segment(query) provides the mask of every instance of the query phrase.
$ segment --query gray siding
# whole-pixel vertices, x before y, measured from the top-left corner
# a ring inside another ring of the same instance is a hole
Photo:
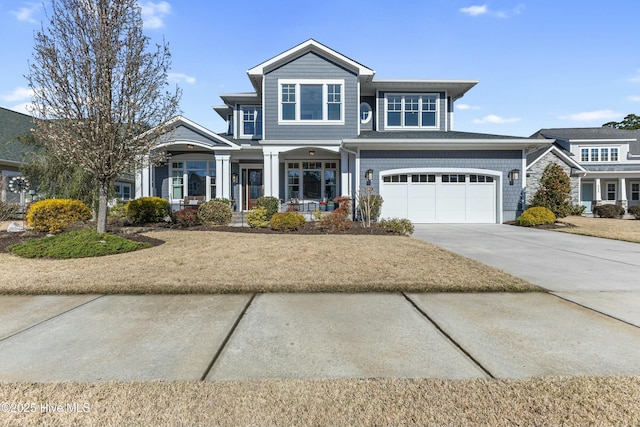
[[[218,143],[207,136],[192,129],[186,126],[180,125],[174,131],[169,133],[167,138],[169,138],[172,142],[187,141],[197,142],[211,146],[219,146],[224,145]],[[166,138],[161,138],[161,141],[164,142]]]
[[[422,92],[405,92],[387,91],[385,92],[381,91],[378,95],[378,99],[376,103],[377,110],[377,115],[378,127],[381,131],[385,130],[385,94],[389,94],[398,93],[402,94],[411,93],[421,94]],[[424,92],[429,94],[438,93],[439,95],[439,106],[438,104],[439,112],[439,128],[436,130],[448,131],[450,125],[448,121],[448,115],[446,97],[444,92],[432,92]],[[394,128],[391,130],[398,130],[398,128]]]
[[[357,91],[357,77],[352,73],[314,53],[308,53],[264,75],[264,97],[263,118],[265,125],[265,140],[332,140],[353,137],[357,136],[357,121],[359,117],[359,101]],[[278,79],[345,79],[344,94],[344,125],[278,125]]]
[[[522,152],[518,150],[488,151],[473,150],[467,151],[413,151],[409,150],[401,151],[368,150],[360,152],[360,170],[374,169],[374,174],[372,185],[375,194],[379,194],[379,172],[387,170],[405,168],[424,168],[428,167],[441,168],[475,168],[502,171],[503,217],[504,221],[514,220],[521,211],[521,197],[522,183],[519,179],[510,186],[507,177],[510,170],[522,168]]]
[[[154,176],[154,194],[151,195],[168,199],[169,197],[169,188],[170,182],[169,177],[168,166],[159,166],[154,168],[153,172]]]

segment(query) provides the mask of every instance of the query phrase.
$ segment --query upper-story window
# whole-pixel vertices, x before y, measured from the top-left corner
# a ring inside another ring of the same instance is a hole
[[[279,80],[279,123],[284,124],[308,123],[319,124],[335,124],[344,122],[344,80]]]
[[[385,124],[387,128],[438,128],[438,94],[385,94],[385,100],[386,109],[385,120]]]
[[[362,102],[360,105],[360,121],[363,125],[367,123],[371,120],[372,116],[372,107],[366,102]]]
[[[240,110],[241,112],[241,127],[240,131],[241,133],[240,138],[260,138],[262,134],[262,107],[256,106],[241,106]]]
[[[593,147],[591,148],[581,148],[581,157],[580,155],[581,162],[617,162],[619,158],[619,149],[611,147]]]

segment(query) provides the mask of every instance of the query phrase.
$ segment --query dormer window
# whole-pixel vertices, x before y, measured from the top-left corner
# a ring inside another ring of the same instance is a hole
[[[241,132],[240,138],[260,139],[262,135],[262,107],[256,106],[241,106],[241,119],[242,119],[240,132]]]
[[[344,80],[325,80],[307,79],[305,80],[279,80],[279,124],[295,124],[299,123],[310,124],[344,124]]]
[[[386,110],[385,119],[385,128],[433,129],[438,127],[438,94],[385,94],[385,101]]]
[[[619,148],[611,147],[593,147],[591,148],[581,148],[581,162],[617,162],[619,158]]]

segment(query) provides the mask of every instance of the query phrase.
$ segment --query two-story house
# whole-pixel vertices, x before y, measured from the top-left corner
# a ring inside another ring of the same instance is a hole
[[[153,195],[167,198],[175,210],[187,199],[208,200],[215,197],[234,199],[238,210],[250,210],[259,196],[276,196],[284,203],[296,199],[304,209],[313,209],[321,201],[345,195],[353,198],[367,186],[383,197],[382,217],[402,217],[417,223],[447,222],[456,223],[498,223],[515,219],[523,204],[525,151],[548,142],[535,139],[454,131],[454,103],[478,83],[473,80],[431,80],[375,79],[375,71],[313,40],[308,40],[248,70],[247,74],[254,88],[253,92],[221,94],[223,104],[213,109],[227,121],[227,132],[217,134],[183,117],[176,117],[166,124],[170,130],[150,155],[154,160],[138,174],[136,197]]]
[[[587,213],[591,213],[594,204],[619,204],[625,208],[640,203],[640,132],[603,127],[596,128],[566,128],[542,129],[535,133],[532,137],[554,142],[527,155],[527,201],[530,202],[538,187],[539,180],[543,170],[549,163],[554,162],[560,165],[570,177],[573,203],[585,205]]]

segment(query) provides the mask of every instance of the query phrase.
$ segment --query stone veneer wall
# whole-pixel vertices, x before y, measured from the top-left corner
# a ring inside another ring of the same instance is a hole
[[[573,204],[579,204],[579,181],[577,177],[571,177],[571,167],[562,160],[552,151],[537,161],[532,167],[527,170],[527,181],[526,202],[528,206],[532,202],[533,198],[540,186],[540,182],[543,172],[548,165],[552,163],[555,163],[561,166],[564,172],[570,177],[571,191],[571,200]]]

